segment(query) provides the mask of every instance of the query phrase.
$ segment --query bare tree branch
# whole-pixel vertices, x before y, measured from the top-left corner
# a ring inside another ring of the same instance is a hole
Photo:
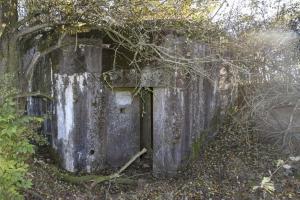
[[[30,78],[27,80],[31,81],[33,76],[34,69],[36,65],[40,58],[54,51],[55,50],[60,49],[58,48],[62,47],[62,42],[66,35],[66,33],[63,33],[58,40],[57,44],[47,49],[42,52],[38,52],[38,50],[34,55],[28,67],[25,74],[27,78],[28,77]]]

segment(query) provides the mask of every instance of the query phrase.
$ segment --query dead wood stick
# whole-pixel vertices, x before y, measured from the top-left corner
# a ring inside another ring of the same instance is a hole
[[[144,148],[139,152],[126,163],[117,173],[118,174],[120,174],[128,168],[134,161],[148,151],[146,150],[148,149]]]
[[[92,187],[102,182],[107,181],[114,179],[116,179],[117,182],[125,182],[129,183],[130,181],[130,179],[122,178],[120,177],[122,172],[126,170],[136,159],[148,151],[144,148],[134,156],[117,172],[111,175],[105,176],[92,175],[80,176],[75,176],[59,172],[56,168],[53,168],[54,173],[61,179],[70,183],[75,184],[81,184],[89,182],[92,182]]]
[[[143,149],[131,158],[118,172],[108,176],[100,177],[97,178],[93,180],[93,182],[91,186],[93,187],[98,184],[105,181],[112,180],[112,179],[120,177],[121,173],[127,169],[134,161],[142,155],[148,151],[146,150],[148,149],[144,148]]]

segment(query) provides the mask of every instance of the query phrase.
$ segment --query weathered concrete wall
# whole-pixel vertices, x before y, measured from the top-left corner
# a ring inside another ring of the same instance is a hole
[[[53,76],[52,71],[51,59],[47,57],[42,57],[36,65],[36,68],[33,75],[33,80],[26,85],[22,86],[21,90],[29,93],[36,94],[42,94],[49,97],[53,96],[52,91],[52,86],[53,82],[52,77]],[[39,96],[33,96],[27,98],[27,103],[26,110],[28,115],[43,117],[46,117],[42,125],[42,130],[41,128],[42,133],[46,135],[50,139],[52,132],[52,115],[51,115],[53,107],[51,106],[53,105],[51,99]],[[22,67],[22,70],[25,71],[29,65],[32,58],[33,58],[36,49],[35,47],[30,49],[25,52],[20,62]]]
[[[109,166],[116,167],[123,165],[130,160],[130,158],[140,150],[140,100],[138,96],[134,96],[134,89],[126,88],[116,88],[108,94],[107,101],[108,102],[107,107],[106,117],[107,121],[106,125],[107,129],[107,140],[106,161]]]
[[[101,86],[96,78],[98,74],[82,73],[76,73],[74,72],[89,71],[94,72],[93,69],[99,69],[101,65],[99,65],[99,57],[101,58],[101,52],[97,47],[82,48],[78,51],[74,51],[74,46],[69,46],[53,56],[42,57],[37,64],[34,71],[33,79],[28,86],[28,92],[33,93],[41,93],[45,95],[54,97],[52,101],[48,99],[39,97],[28,97],[27,111],[28,115],[47,116],[42,128],[42,132],[48,136],[53,146],[59,153],[61,162],[64,168],[70,171],[82,170],[89,171],[95,170],[103,165],[99,160],[104,160],[104,153],[100,154],[90,155],[90,150],[103,152],[104,147],[101,143],[100,136],[94,128],[100,127],[97,119],[101,112],[97,108],[93,107],[93,103],[98,104],[101,109],[101,98],[102,90]],[[21,61],[23,71],[26,71],[38,47],[34,47],[25,51]],[[95,145],[94,140],[99,142]]]
[[[79,38],[77,42],[79,44],[78,46],[72,45],[67,46],[61,49],[59,53],[55,56],[58,56],[58,65],[55,70],[61,74],[69,74],[89,72],[90,73],[97,73],[102,74],[102,40],[98,39],[92,40],[93,44],[91,45],[85,45],[81,44],[81,39],[85,43],[87,42],[83,39]],[[64,40],[65,43],[75,44],[75,38],[69,37]]]
[[[192,83],[188,84],[188,87],[184,88],[154,88],[153,97],[153,174],[158,177],[163,176],[170,176],[174,175],[181,169],[187,165],[192,156],[194,143],[201,135],[204,128],[204,112],[203,79],[195,76]]]
[[[123,88],[111,90],[102,77],[102,54],[101,47],[83,46],[75,52],[73,45],[62,49],[54,80],[55,113],[56,119],[54,125],[58,129],[54,130],[53,139],[53,145],[60,155],[64,168],[70,171],[84,171],[91,172],[108,167],[120,167],[132,157],[140,148],[140,102],[138,97],[133,95],[133,89],[127,88]],[[101,44],[101,41],[97,43]]]
[[[182,164],[184,159],[185,154],[184,150],[186,147],[188,142],[185,138],[185,132],[186,128],[185,119],[185,95],[183,90],[179,88],[174,89],[160,88],[156,89],[155,87],[154,91],[153,104],[153,125],[154,123],[153,132],[153,171],[155,176],[168,175],[174,175]]]
[[[102,53],[101,46],[81,46],[74,52],[75,46],[70,46],[64,47],[56,60],[58,61],[55,71],[54,80],[54,113],[55,119],[53,122],[53,145],[59,154],[64,168],[69,171],[85,171],[89,172],[98,170],[105,167],[106,149],[106,125],[105,115],[107,90],[100,81],[101,71],[101,65]],[[67,38],[67,43],[75,39],[73,38]],[[101,44],[101,40],[98,40],[97,43]]]
[[[209,131],[212,133],[208,135],[210,136],[208,137],[212,137],[216,134],[217,128],[216,129],[219,120],[220,114],[220,103],[219,88],[218,71],[219,70],[215,69],[211,72],[211,77],[205,78],[203,82],[203,94],[205,107],[204,108],[204,120],[205,118],[204,124],[204,128]],[[211,66],[213,68],[217,66]]]
[[[74,45],[64,47],[53,60],[51,75],[52,91],[54,98],[52,124],[52,142],[54,147],[60,155],[62,165],[66,170],[74,172],[79,171],[93,172],[106,167],[120,167],[143,147],[153,148],[153,174],[158,177],[175,175],[181,169],[186,166],[192,157],[197,153],[208,136],[214,135],[216,129],[211,129],[215,124],[216,118],[220,104],[218,89],[219,85],[218,78],[219,69],[215,66],[207,65],[200,62],[190,68],[194,73],[187,74],[180,66],[161,63],[157,66],[146,66],[140,72],[127,68],[109,71],[109,62],[104,62],[106,66],[105,74],[103,74],[102,40],[95,41],[96,46],[79,45],[76,51]],[[188,43],[184,37],[171,34],[167,36],[163,44],[172,56],[186,56],[190,58],[200,58],[206,55],[206,46],[196,43]],[[148,94],[144,105],[143,100],[133,93],[136,86],[153,89],[152,94]],[[73,38],[68,37],[66,42],[72,42]],[[38,107],[36,103],[34,109]]]
[[[104,99],[106,95],[105,90],[95,76],[96,74],[84,73],[83,74],[63,75],[59,74],[55,75],[55,93],[56,101],[55,105],[56,109],[56,121],[57,129],[54,133],[53,144],[58,151],[62,159],[63,167],[69,171],[76,171],[80,170],[88,172],[103,168],[105,163],[106,137],[104,128],[105,126],[105,107],[106,107]]]
[[[185,167],[192,158],[199,152],[207,137],[212,136],[217,129],[210,128],[217,125],[212,122],[218,113],[219,102],[218,99],[218,75],[219,71],[216,65],[204,65],[201,61],[190,67],[190,74],[185,76],[183,68],[179,66],[172,66],[173,72],[171,70],[167,79],[165,73],[153,79],[149,82],[155,85],[153,96],[153,174],[158,177],[163,176],[170,176],[175,175],[177,171]],[[187,42],[185,37],[180,37],[173,35],[167,35],[164,45],[168,50],[170,55],[188,57],[195,60],[205,57],[206,53],[207,47],[196,42],[192,43]],[[151,71],[142,75],[142,80],[147,80],[147,73],[152,77]],[[156,78],[161,76],[165,77],[162,85]]]

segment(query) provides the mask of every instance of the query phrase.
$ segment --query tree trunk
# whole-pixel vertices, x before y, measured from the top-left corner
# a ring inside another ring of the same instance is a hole
[[[5,1],[0,1],[0,51],[1,49],[0,58],[0,70],[1,74],[5,73],[6,72],[11,73],[17,76],[19,64],[19,60],[17,44],[17,39],[15,38],[14,31],[14,27],[18,21],[18,14],[17,9],[18,1],[16,0],[7,0]]]

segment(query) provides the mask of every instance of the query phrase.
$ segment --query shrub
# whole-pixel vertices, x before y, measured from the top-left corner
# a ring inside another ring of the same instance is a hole
[[[26,163],[30,157],[34,152],[34,147],[30,142],[38,137],[34,131],[37,124],[41,119],[25,116],[23,111],[18,108],[16,95],[18,92],[9,82],[12,77],[7,76],[0,78],[0,152],[0,199],[6,200],[7,199],[24,199],[20,193],[23,190],[30,188],[31,184],[30,180],[26,179],[25,177],[28,170],[28,164]]]

